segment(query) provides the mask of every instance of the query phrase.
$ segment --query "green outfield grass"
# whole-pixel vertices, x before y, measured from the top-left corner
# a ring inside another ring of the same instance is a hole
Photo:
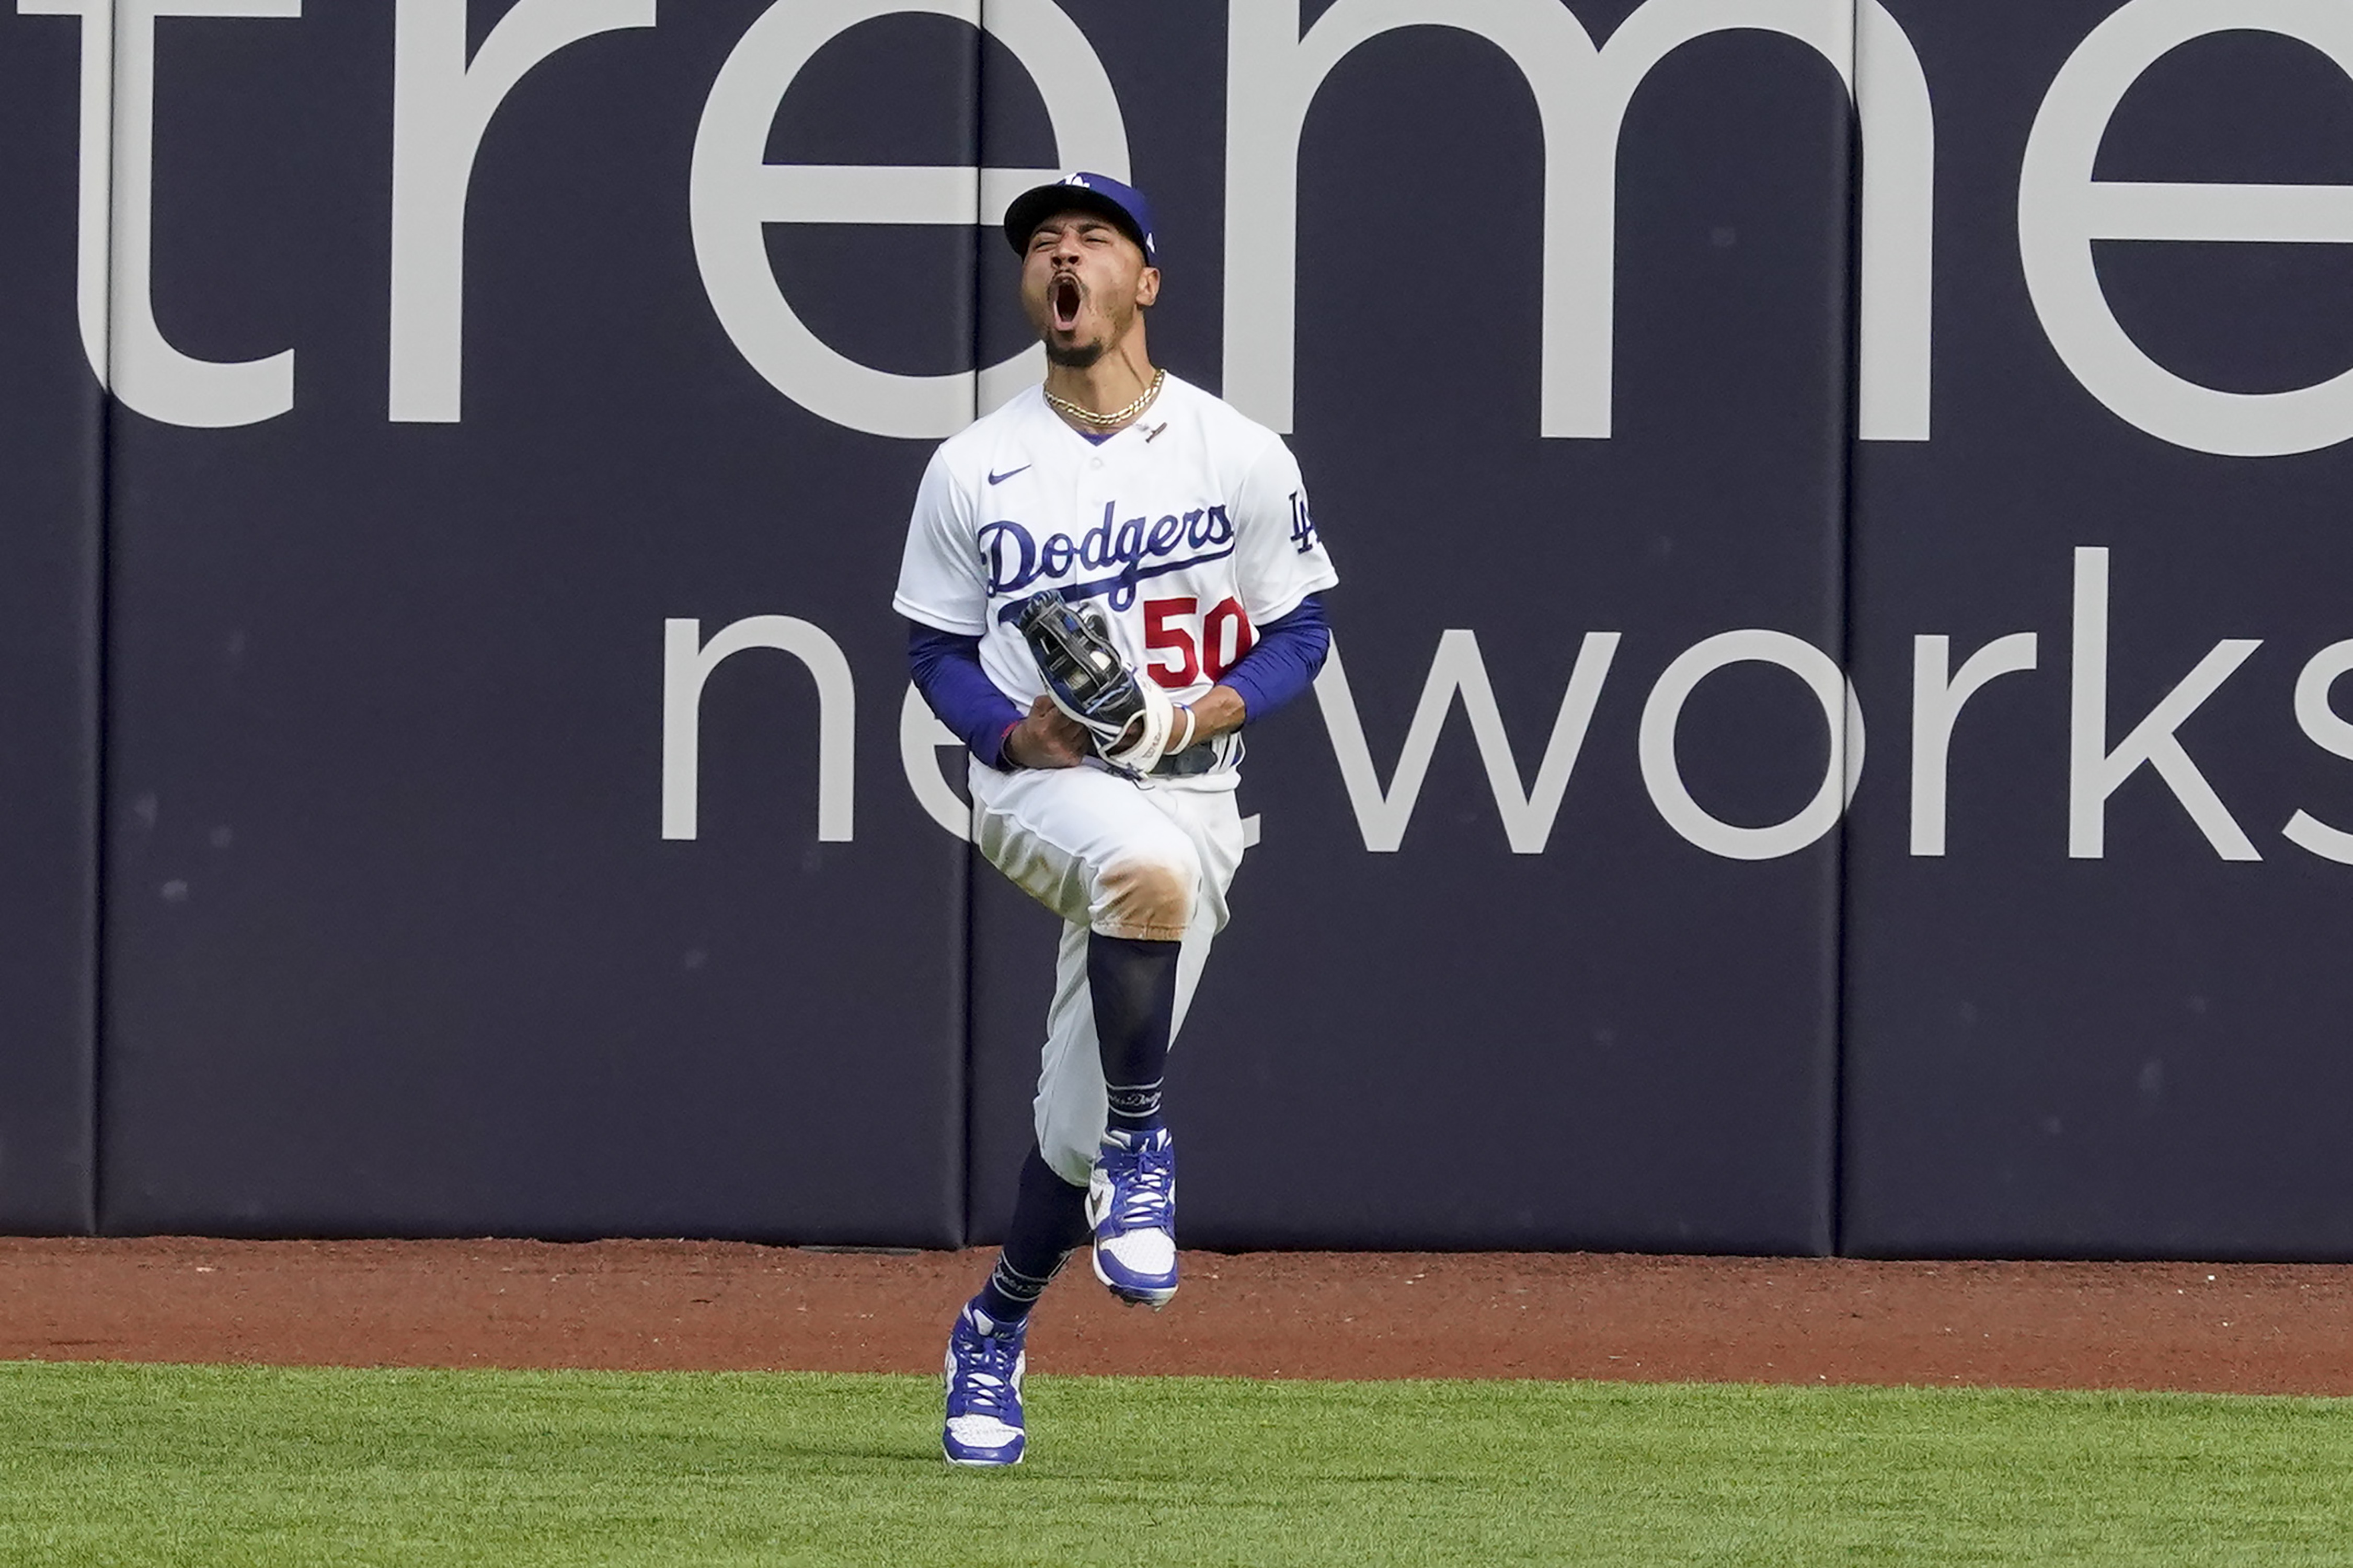
[[[1512,1383],[1324,1384],[1202,1380],[1032,1379],[1030,1462],[1012,1472],[951,1472],[939,1460],[932,1382],[874,1376],[436,1373],[0,1365],[0,1563],[187,1564],[892,1563],[2342,1563],[2353,1557],[2353,1402],[2146,1395]]]

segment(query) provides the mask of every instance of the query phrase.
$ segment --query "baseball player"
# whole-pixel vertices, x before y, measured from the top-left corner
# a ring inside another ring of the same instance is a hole
[[[911,674],[932,709],[970,748],[975,842],[992,865],[1065,921],[1035,1108],[1036,1147],[1026,1160],[1007,1240],[985,1287],[955,1318],[947,1349],[944,1452],[955,1465],[1018,1464],[1027,1442],[1020,1397],[1027,1315],[1073,1249],[1092,1238],[1094,1274],[1121,1300],[1161,1307],[1177,1289],[1175,1146],[1160,1112],[1165,1063],[1215,936],[1228,920],[1227,892],[1244,849],[1235,797],[1243,728],[1307,689],[1329,647],[1318,594],[1335,584],[1295,461],[1279,437],[1150,362],[1145,321],[1162,287],[1149,203],[1127,184],[1084,172],[1025,193],[1008,206],[1004,232],[1021,260],[1021,301],[1048,353],[1047,379],[939,447],[916,497],[893,607],[909,620]]]

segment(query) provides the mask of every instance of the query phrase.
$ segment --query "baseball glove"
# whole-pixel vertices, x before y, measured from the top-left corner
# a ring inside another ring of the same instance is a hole
[[[1155,683],[1141,677],[1113,642],[1098,606],[1072,607],[1057,590],[1044,591],[1021,603],[1014,622],[1029,645],[1051,701],[1088,732],[1095,752],[1111,769],[1133,779],[1150,772],[1167,752],[1178,710]],[[1188,712],[1183,728],[1188,739],[1193,728]]]

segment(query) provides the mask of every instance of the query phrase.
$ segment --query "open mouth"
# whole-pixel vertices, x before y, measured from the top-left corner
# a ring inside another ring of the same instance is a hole
[[[1066,333],[1076,329],[1084,300],[1084,290],[1075,276],[1064,274],[1054,279],[1050,289],[1049,302],[1054,329]]]

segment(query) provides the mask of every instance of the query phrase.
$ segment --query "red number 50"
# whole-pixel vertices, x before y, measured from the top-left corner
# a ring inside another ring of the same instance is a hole
[[[1145,602],[1144,608],[1145,647],[1150,653],[1173,655],[1173,663],[1148,657],[1147,664],[1154,679],[1167,689],[1183,689],[1204,679],[1214,683],[1247,654],[1256,639],[1246,613],[1237,600],[1227,598],[1198,616],[1198,633],[1192,629],[1198,600],[1192,597],[1171,597]]]

